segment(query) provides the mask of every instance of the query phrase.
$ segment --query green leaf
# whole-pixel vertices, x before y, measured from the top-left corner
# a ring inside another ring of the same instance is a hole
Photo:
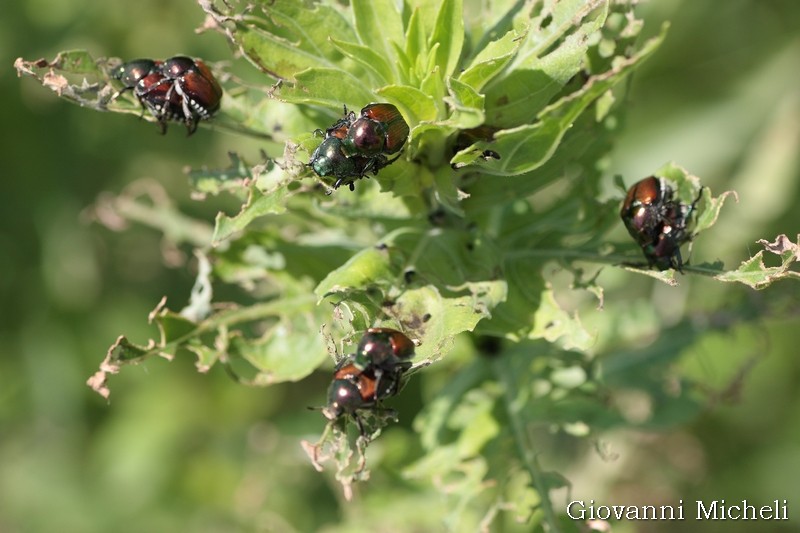
[[[236,152],[229,152],[228,155],[231,161],[231,165],[228,168],[220,170],[200,169],[193,169],[188,172],[189,181],[194,190],[202,194],[208,194],[215,195],[219,194],[223,191],[230,191],[235,192],[244,189],[243,181],[253,179],[250,167]]]
[[[514,57],[521,44],[524,36],[515,31],[509,31],[499,39],[491,42],[477,54],[468,67],[458,76],[458,80],[470,86],[478,92],[507,66]]]
[[[386,62],[385,58],[368,47],[344,41],[331,37],[331,42],[346,56],[357,62],[373,75],[377,85],[386,85],[393,81],[394,74],[390,65]]]
[[[535,61],[535,58],[540,57],[559,40],[572,32],[573,35],[583,34],[587,35],[602,26],[608,13],[609,0],[562,0],[561,1],[548,3],[531,22],[531,28],[528,33],[528,37],[520,53],[520,61]],[[580,24],[585,19],[589,20]]]
[[[242,210],[232,218],[220,212],[217,216],[212,242],[215,246],[229,238],[235,233],[243,230],[256,218],[270,214],[279,214],[285,211],[285,202],[289,192],[286,187],[280,187],[268,192],[261,192],[255,185],[250,185],[250,192],[247,202],[242,206]]]
[[[390,192],[396,197],[402,197],[403,206],[395,208],[393,212],[387,212],[387,208],[392,209],[394,203],[386,199],[386,195],[380,195],[375,198],[375,204],[371,206],[364,206],[359,210],[366,216],[377,218],[397,217],[401,219],[407,217],[412,213],[423,213],[426,208],[420,196],[421,192],[430,186],[432,179],[430,172],[427,168],[422,168],[415,164],[405,162],[406,158],[401,156],[399,161],[383,170],[374,179],[379,183],[381,192]]]
[[[228,283],[234,283],[250,290],[260,282],[283,287],[287,292],[300,293],[307,291],[306,285],[317,283],[326,277],[329,272],[343,263],[352,255],[353,244],[346,241],[337,241],[335,236],[330,234],[316,241],[305,239],[298,242],[294,239],[286,239],[281,237],[279,229],[292,222],[291,216],[285,216],[259,230],[250,227],[240,238],[227,241],[223,249],[218,248],[214,250],[214,276],[221,281]]]
[[[416,88],[409,86],[398,86],[387,86],[377,90],[375,92],[397,106],[412,129],[418,123],[424,121],[432,121],[436,120],[438,113],[437,106],[433,98]]]
[[[331,272],[325,279],[320,282],[314,291],[320,301],[324,298],[331,295],[350,292],[350,290],[367,288],[373,285],[389,286],[393,278],[393,270],[389,254],[385,247],[380,246],[365,249],[356,254],[341,267]]]
[[[249,136],[271,140],[282,144],[289,138],[287,134],[294,129],[312,131],[316,125],[315,118],[312,113],[303,113],[296,107],[273,98],[265,98],[264,91],[271,92],[273,87],[246,90],[242,87],[237,87],[225,94],[221,111],[212,122],[214,129],[224,130]],[[272,146],[265,149],[270,150]]]
[[[585,48],[573,46],[568,42],[538,62],[534,68],[515,70],[503,79],[502,83],[491,83],[486,89],[488,123],[503,127],[511,127],[523,124],[530,124],[561,90],[564,85],[580,70],[585,53]]]
[[[86,384],[107,398],[110,393],[107,384],[108,374],[117,373],[123,365],[135,364],[156,356],[171,358],[180,349],[186,349],[198,355],[198,366],[205,371],[232,348],[230,355],[244,359],[254,367],[256,374],[248,382],[259,385],[298,380],[310,374],[326,356],[324,350],[314,351],[319,346],[314,339],[319,338],[318,327],[325,319],[320,308],[316,306],[313,295],[306,293],[286,296],[247,307],[229,307],[195,323],[165,308],[164,298],[149,317],[159,326],[161,338],[158,342],[151,339],[146,346],[135,345],[122,336],[111,347],[99,370]],[[254,323],[265,332],[260,341],[252,340],[243,344],[241,326],[250,331]],[[291,350],[300,348],[310,350],[301,356]],[[286,339],[290,331],[295,335],[294,340]],[[274,355],[266,353],[274,349]]]
[[[342,55],[328,42],[328,36],[334,36],[345,41],[355,41],[356,37],[351,27],[338,10],[331,7],[317,4],[311,10],[302,2],[273,2],[261,1],[260,6],[263,13],[253,10],[241,18],[234,16],[232,20],[237,21],[233,37],[247,58],[262,70],[278,78],[291,79],[299,72],[312,67],[335,67]]]
[[[395,46],[402,46],[405,41],[402,21],[395,2],[388,0],[352,0],[352,7],[356,30],[362,44],[384,58],[393,69],[395,65]],[[392,78],[397,80],[397,75]]]
[[[418,359],[436,360],[445,356],[452,348],[454,337],[461,332],[474,330],[478,322],[490,315],[490,310],[506,297],[505,283],[501,281],[488,281],[465,284],[471,294],[456,296],[445,294],[432,285],[406,290],[392,305],[393,316],[406,329],[412,331],[420,343],[416,351]]]
[[[471,213],[484,213],[497,207],[514,203],[523,198],[533,194],[567,175],[570,175],[570,180],[577,179],[569,174],[570,169],[582,168],[586,179],[593,183],[596,178],[591,172],[597,172],[594,162],[600,160],[609,153],[614,132],[585,112],[567,131],[550,159],[541,166],[530,172],[505,178],[502,187],[498,187],[495,180],[487,179],[477,181],[468,188],[470,197],[463,201],[464,209]]]
[[[555,294],[551,288],[543,292],[539,300],[539,305],[534,315],[533,327],[527,338],[534,339],[544,339],[551,343],[561,340],[563,349],[586,351],[596,342],[595,338],[586,331],[576,314],[572,315],[562,309],[555,299]]]
[[[161,312],[156,314],[153,319],[158,326],[161,336],[161,345],[164,346],[174,343],[179,342],[192,333],[197,329],[197,324],[193,321],[181,315],[165,309]]]
[[[481,323],[478,329],[479,333],[492,336],[506,337],[512,340],[520,340],[526,338],[537,324],[535,316],[545,289],[545,284],[540,274],[541,266],[541,260],[525,258],[518,259],[506,257],[503,268],[504,277],[508,284],[508,299],[494,309],[491,319]],[[548,317],[542,316],[540,318],[545,320],[545,324],[539,326],[541,330],[546,328]]]
[[[775,282],[784,279],[800,279],[800,273],[791,269],[800,259],[800,234],[797,243],[792,243],[787,236],[782,234],[771,243],[762,239],[757,242],[766,248],[754,256],[743,262],[737,270],[726,272],[714,277],[720,281],[742,283],[754,289],[763,289]],[[768,267],[764,264],[763,257],[765,251],[780,256],[781,265],[773,267]]]
[[[287,102],[319,105],[334,109],[341,110],[343,103],[354,109],[360,109],[364,104],[373,101],[372,93],[364,86],[362,81],[351,75],[336,68],[310,68],[295,75],[295,82],[282,85],[275,93],[275,97]]]
[[[255,26],[255,20],[247,24],[243,24],[238,27],[236,34],[236,38],[243,54],[257,67],[264,72],[278,78],[291,80],[299,73],[314,67],[326,67],[334,68],[334,65],[323,56],[299,48],[292,42],[260,29]]]
[[[317,332],[323,317],[311,307],[308,312],[293,314],[280,320],[269,328],[261,338],[253,340],[238,336],[231,338],[229,355],[233,358],[242,358],[258,370],[257,378],[252,380],[254,384],[263,385],[287,381],[296,381],[305,377],[329,357],[324,344],[322,335]]]
[[[484,123],[485,117],[483,110],[484,106],[484,97],[468,85],[454,78],[448,78],[448,88],[449,96],[446,101],[452,109],[452,113],[449,122],[459,129],[467,129],[476,127]]]
[[[486,88],[488,122],[494,126],[510,127],[530,123],[563,87],[570,80],[584,67],[586,54],[589,44],[589,36],[599,31],[606,17],[602,13],[577,27],[572,33],[549,54],[541,56],[542,49],[537,45],[532,45],[536,40],[537,33],[532,29],[527,33],[528,39],[519,49],[511,69],[505,74],[495,78]],[[569,12],[578,19],[589,12],[585,6],[579,6],[574,3],[566,2],[575,8]],[[561,32],[557,32],[550,37],[561,37]],[[548,28],[556,25],[557,21],[553,20]],[[568,28],[572,28],[570,19]]]
[[[419,8],[415,7],[409,20],[406,35],[404,54],[405,58],[418,58],[427,56],[429,50],[422,23]],[[410,64],[405,67],[407,74],[407,83],[414,86],[426,74],[415,68]]]
[[[61,98],[84,107],[101,111],[112,111],[133,114],[140,114],[142,110],[140,105],[133,95],[126,93],[124,97],[118,94],[108,75],[112,68],[122,62],[117,59],[95,58],[85,50],[61,51],[51,62],[44,59],[29,61],[17,57],[14,66],[19,76],[27,76],[35,79],[45,87],[53,91]]]
[[[344,265],[333,272],[316,287],[315,292],[319,298],[334,296],[334,302],[356,299],[361,302],[371,301],[371,307],[390,307],[392,317],[403,325],[404,331],[411,331],[422,341],[417,352],[422,357],[442,357],[458,332],[473,330],[479,321],[491,315],[493,309],[507,297],[505,281],[491,276],[497,251],[484,240],[475,245],[469,235],[455,231],[424,233],[409,229],[400,229],[387,236],[380,245],[360,251]]]
[[[528,172],[544,164],[554,152],[566,132],[591,103],[624,78],[655,50],[665,37],[663,31],[660,36],[647,42],[639,52],[630,58],[619,61],[613,70],[593,79],[577,92],[564,98],[542,111],[536,123],[506,130],[501,130],[496,133],[494,142],[481,141],[466,149],[462,150],[451,159],[451,164],[461,166],[472,164],[488,174],[503,176],[510,176]],[[485,160],[480,158],[480,153],[486,150],[493,150],[502,156],[500,160],[493,159]]]
[[[434,30],[428,44],[428,49],[433,50],[435,45],[439,45],[435,52],[435,63],[438,67],[442,77],[448,77],[454,73],[458,65],[464,38],[464,25],[462,0],[443,0],[435,22]]]
[[[428,75],[424,77],[420,83],[420,88],[421,92],[429,96],[436,106],[437,111],[436,116],[437,119],[444,119],[446,115],[445,111],[445,107],[442,103],[445,96],[445,86],[438,66],[431,65],[427,71]],[[436,53],[435,49],[430,52]]]

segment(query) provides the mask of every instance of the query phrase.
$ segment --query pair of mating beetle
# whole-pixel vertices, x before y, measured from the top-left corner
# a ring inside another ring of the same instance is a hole
[[[219,109],[223,91],[220,85],[207,66],[200,60],[184,56],[176,56],[163,61],[147,59],[138,59],[123,64],[112,71],[111,76],[122,84],[123,88],[117,95],[131,89],[143,107],[158,120],[162,133],[166,132],[166,123],[170,120],[184,122],[189,135],[195,132],[199,121],[209,119]]]
[[[336,420],[348,415],[354,417],[362,435],[365,436],[365,430],[357,413],[360,410],[376,410],[380,400],[393,396],[399,392],[404,374],[412,367],[411,359],[414,354],[415,345],[408,337],[399,331],[389,328],[371,328],[363,335],[354,354],[347,357],[336,366],[332,382],[328,391],[328,405],[323,409],[323,413],[329,420]]]
[[[380,170],[397,160],[410,132],[409,126],[395,106],[388,103],[372,103],[362,108],[358,116],[344,106],[344,116],[324,131],[325,139],[311,155],[309,166],[321,177],[335,177],[334,190],[343,185],[349,185],[350,191],[354,190],[354,181],[364,177],[371,172],[374,176]],[[314,134],[323,135],[323,130],[316,130]],[[392,160],[388,157],[397,154]]]
[[[650,176],[636,183],[628,190],[620,211],[620,215],[629,233],[641,248],[650,266],[661,270],[674,269],[682,272],[683,262],[679,247],[693,239],[694,235],[688,229],[689,223],[695,211],[696,206],[702,195],[702,187],[697,197],[691,204],[685,204],[675,197],[675,192],[666,180],[661,177]]]
[[[219,110],[223,91],[220,85],[209,69],[201,60],[183,56],[177,56],[164,60],[138,59],[123,64],[112,71],[111,76],[122,84],[123,88],[116,96],[130,89],[144,108],[158,120],[162,133],[166,131],[167,121],[181,121],[186,125],[189,135],[195,132],[199,121],[209,119]],[[346,184],[354,191],[354,182],[371,172],[374,176],[380,170],[397,160],[410,132],[409,127],[395,106],[387,103],[372,103],[362,108],[358,116],[344,107],[344,116],[324,131],[325,139],[312,154],[309,165],[319,176],[335,178],[334,189]],[[314,132],[323,135],[322,129]],[[399,154],[392,159],[387,156]]]
[[[223,91],[220,85],[207,66],[201,60],[183,56],[176,56],[165,60],[139,59],[124,63],[113,70],[110,76],[122,84],[123,88],[118,94],[131,90],[144,108],[157,119],[164,133],[168,121],[183,121],[190,135],[196,130],[199,121],[209,119],[219,110]],[[401,151],[409,135],[409,127],[395,106],[387,103],[372,103],[362,108],[358,116],[344,107],[344,116],[324,131],[325,139],[312,154],[309,165],[319,176],[335,178],[334,189],[346,184],[353,190],[355,180],[365,177],[370,171],[373,175],[396,160],[399,154],[392,159],[388,157]],[[322,129],[314,132],[323,135]]]

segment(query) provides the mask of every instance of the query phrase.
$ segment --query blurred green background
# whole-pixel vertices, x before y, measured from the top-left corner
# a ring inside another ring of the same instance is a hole
[[[156,332],[146,324],[146,316],[164,294],[174,309],[184,306],[194,280],[190,250],[170,248],[154,230],[133,226],[117,233],[91,221],[88,209],[103,191],[118,192],[141,178],[155,179],[184,211],[211,221],[220,204],[192,202],[182,169],[186,166],[225,166],[229,149],[256,159],[258,143],[205,128],[189,139],[176,125],[163,137],[155,125],[127,116],[89,112],[61,101],[30,79],[18,79],[12,67],[15,57],[51,59],[60,49],[87,48],[97,56],[162,57],[183,53],[216,61],[231,58],[220,36],[195,34],[204,17],[195,3],[30,0],[6,3],[0,23],[0,95],[3,131],[0,146],[0,297],[0,531],[313,531],[325,528],[353,531],[437,530],[437,503],[396,474],[417,447],[408,428],[423,398],[432,396],[448,371],[448,362],[415,380],[401,398],[402,419],[370,451],[384,461],[355,503],[342,506],[340,489],[330,475],[316,473],[298,445],[301,439],[315,440],[324,425],[320,414],[305,407],[323,404],[328,377],[321,373],[298,383],[257,390],[236,385],[218,369],[198,375],[189,356],[126,369],[111,379],[112,397],[108,404],[84,385],[119,333],[141,343]],[[666,43],[633,79],[626,128],[607,170],[631,183],[672,159],[700,177],[716,193],[735,188],[741,201],[726,205],[719,223],[695,243],[693,262],[721,260],[731,269],[758,250],[755,240],[800,232],[800,48],[800,2],[793,0],[702,2],[691,0],[659,0],[640,6],[648,34],[655,34],[664,19],[672,22]],[[758,523],[759,531],[800,531],[800,295],[797,285],[786,281],[761,292],[691,276],[681,277],[679,288],[669,288],[647,278],[608,273],[606,303],[613,306],[645,299],[655,303],[661,326],[687,321],[699,338],[680,360],[686,374],[728,394],[713,396],[706,414],[688,424],[655,432],[616,431],[604,437],[618,459],[609,461],[590,451],[556,461],[573,484],[573,498],[635,503],[645,493],[666,501],[724,498],[732,503],[745,498],[761,503],[789,499],[791,521]],[[683,531],[753,531],[752,523],[691,521]],[[621,523],[614,531],[675,531],[674,523]],[[403,525],[414,510],[427,510],[430,529]],[[739,324],[723,334],[703,334],[704,326],[725,319]],[[752,359],[755,363],[740,381],[737,373]]]

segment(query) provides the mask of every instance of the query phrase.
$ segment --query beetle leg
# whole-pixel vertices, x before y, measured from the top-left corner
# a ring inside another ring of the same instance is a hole
[[[167,93],[167,102],[169,102],[173,89],[181,98],[181,106],[184,117],[184,123],[187,129],[187,136],[191,136],[196,131],[198,123],[197,114],[191,106],[189,98],[183,90],[182,83],[183,78],[181,77],[175,81]]]

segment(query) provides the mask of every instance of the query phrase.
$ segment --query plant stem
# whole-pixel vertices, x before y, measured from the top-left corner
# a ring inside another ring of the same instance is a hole
[[[516,383],[509,377],[515,375],[508,363],[508,357],[501,357],[492,359],[492,369],[496,377],[502,384],[504,393],[503,400],[507,413],[518,454],[522,460],[531,478],[533,485],[540,497],[540,506],[544,515],[544,520],[548,530],[554,533],[560,532],[555,512],[551,503],[547,484],[545,480],[545,475],[538,462],[536,449],[525,429],[518,415],[518,410],[514,406],[516,394]]]

